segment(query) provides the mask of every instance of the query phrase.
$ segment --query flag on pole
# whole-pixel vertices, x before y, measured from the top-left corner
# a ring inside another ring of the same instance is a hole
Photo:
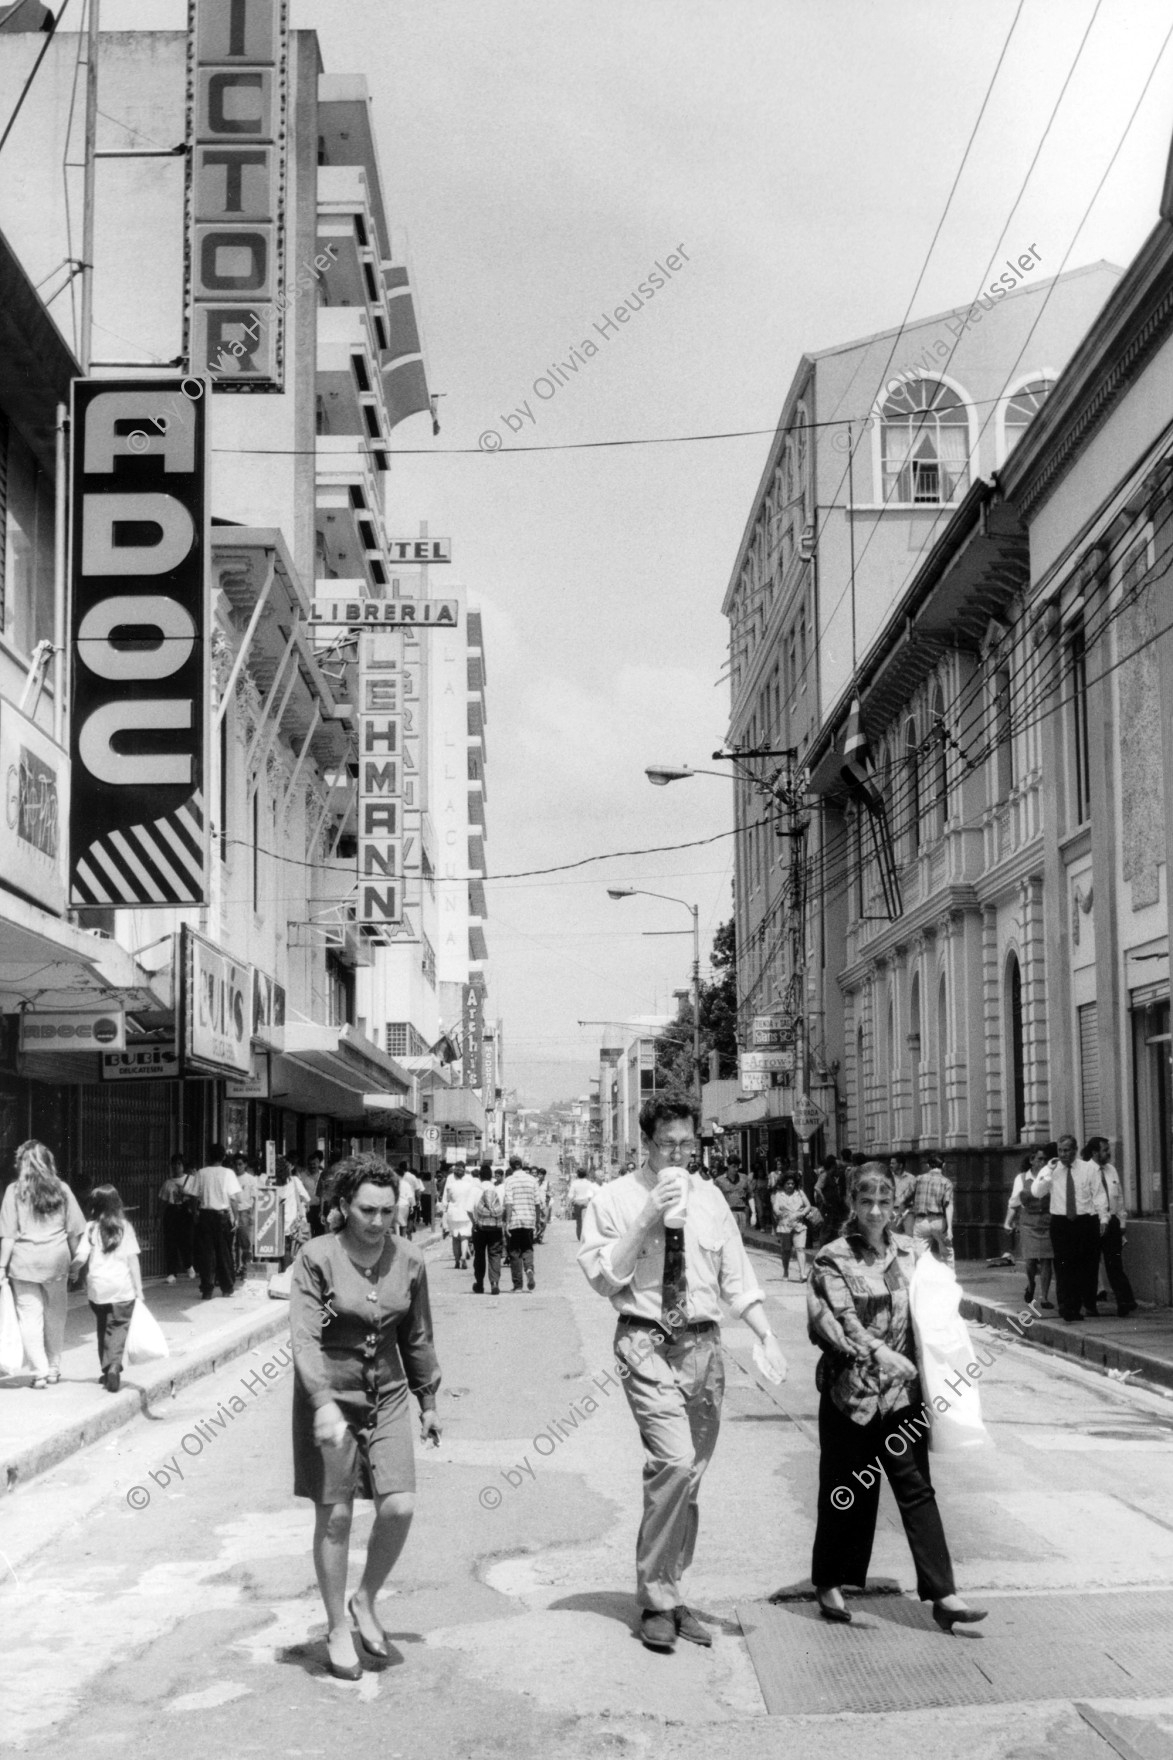
[[[855,695],[851,704],[844,738],[842,771],[844,780],[854,792],[862,793],[870,807],[875,807],[883,803],[873,775],[866,737],[862,725],[860,699]]]

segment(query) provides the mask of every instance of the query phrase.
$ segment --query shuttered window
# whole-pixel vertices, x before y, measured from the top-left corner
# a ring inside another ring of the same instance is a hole
[[[1094,1002],[1078,1007],[1083,1140],[1101,1132],[1100,1071],[1097,1014],[1097,1006]]]

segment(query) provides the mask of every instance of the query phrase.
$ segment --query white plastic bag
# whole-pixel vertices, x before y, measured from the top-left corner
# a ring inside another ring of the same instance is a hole
[[[160,1327],[140,1297],[135,1303],[127,1336],[126,1359],[129,1364],[136,1364],[169,1357],[169,1347]]]
[[[959,1310],[961,1291],[954,1272],[927,1250],[917,1260],[909,1286],[911,1318],[916,1337],[922,1390],[930,1427],[930,1448],[934,1453],[957,1452],[991,1442],[981,1417],[979,1380],[984,1373]]]
[[[17,1375],[23,1366],[24,1352],[16,1312],[15,1301],[10,1283],[5,1279],[0,1285],[0,1374],[6,1376]]]

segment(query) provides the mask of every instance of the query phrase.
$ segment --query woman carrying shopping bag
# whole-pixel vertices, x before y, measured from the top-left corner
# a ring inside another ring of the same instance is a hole
[[[59,1381],[67,1305],[67,1279],[76,1249],[85,1231],[85,1218],[72,1191],[59,1177],[52,1152],[39,1140],[28,1140],[15,1151],[16,1179],[0,1201],[0,1280],[7,1278],[11,1284],[25,1357],[34,1374],[33,1387],[40,1390]]]
[[[910,1311],[909,1286],[915,1263],[928,1244],[890,1232],[895,1203],[895,1181],[878,1161],[861,1168],[842,1235],[822,1247],[815,1258],[808,1287],[809,1334],[823,1352],[818,1366],[820,1455],[817,1518],[811,1574],[822,1618],[848,1624],[854,1617],[843,1601],[842,1585],[865,1586],[876,1527],[881,1471],[889,1480],[913,1555],[920,1599],[931,1601],[934,1620],[943,1630],[984,1619],[984,1610],[969,1608],[956,1593],[952,1564],[929,1472],[927,1415],[923,1412]]]
[[[125,1217],[121,1198],[116,1188],[107,1184],[94,1189],[90,1197],[90,1220],[74,1263],[86,1266],[86,1293],[97,1323],[97,1340],[102,1383],[109,1392],[119,1392],[127,1338],[136,1302],[142,1298],[139,1244],[133,1227]]]

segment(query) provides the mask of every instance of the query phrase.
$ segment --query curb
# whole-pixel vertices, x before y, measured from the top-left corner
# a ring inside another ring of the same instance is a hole
[[[1173,1389],[1173,1362],[1128,1346],[1049,1321],[1037,1320],[1028,1329],[1018,1322],[1016,1314],[979,1298],[963,1296],[959,1309],[964,1319],[987,1324],[1021,1342],[1075,1360],[1090,1368],[1108,1372],[1131,1372],[1158,1386]]]
[[[248,1316],[241,1331],[228,1331],[179,1358],[168,1358],[159,1363],[139,1365],[134,1372],[143,1375],[141,1384],[125,1387],[100,1410],[70,1422],[36,1442],[0,1458],[0,1497],[143,1414],[147,1414],[153,1401],[171,1397],[181,1389],[213,1373],[227,1363],[288,1330],[289,1303],[271,1301],[273,1312]]]
[[[1072,1359],[1091,1369],[1103,1372],[1134,1373],[1155,1385],[1173,1390],[1173,1361],[1151,1355],[1141,1350],[1041,1318],[1026,1327],[1018,1319],[1016,1310],[1010,1310],[980,1298],[962,1294],[960,1314],[966,1320],[989,1325],[1022,1343]],[[750,1230],[744,1237],[746,1245],[781,1257],[781,1249],[773,1238]]]

